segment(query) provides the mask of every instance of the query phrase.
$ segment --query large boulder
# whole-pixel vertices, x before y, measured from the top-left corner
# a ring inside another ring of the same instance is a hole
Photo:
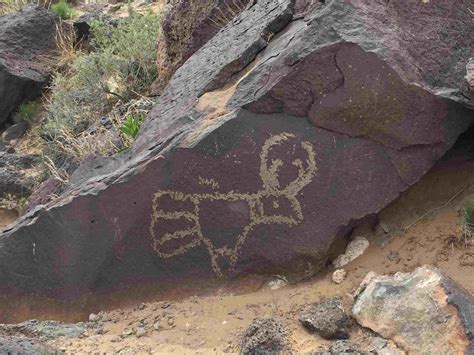
[[[381,276],[371,273],[366,277],[357,293],[356,298],[352,311],[355,318],[362,326],[369,328],[386,338],[391,339],[400,347],[409,353],[437,354],[474,354],[474,297],[467,292],[438,270],[430,267],[420,267],[412,273],[398,273],[393,276]]]
[[[307,3],[296,17],[294,1],[258,0],[219,32],[179,68],[146,120],[133,147],[121,156],[89,162],[87,171],[50,204],[31,211],[0,237],[0,294],[11,295],[30,293],[65,298],[144,283],[166,286],[207,284],[208,279],[257,273],[316,273],[345,248],[347,232],[378,212],[427,172],[470,124],[473,114],[464,91],[465,66],[472,27],[470,15],[465,11],[468,1],[396,1],[334,0]]]
[[[47,82],[51,70],[42,57],[54,49],[55,25],[55,18],[53,13],[39,6],[28,6],[17,12],[8,14],[0,17],[0,127],[21,102],[31,100],[40,96]]]
[[[170,2],[165,11],[162,26],[162,31],[160,31],[158,41],[158,53],[157,64],[159,72],[159,77],[154,84],[154,90],[161,90],[168,82],[174,73],[186,60],[206,43],[222,28],[234,19],[238,14],[244,10],[250,0],[176,0]]]

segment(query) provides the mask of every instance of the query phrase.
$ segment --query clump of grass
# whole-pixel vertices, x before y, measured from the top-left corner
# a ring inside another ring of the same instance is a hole
[[[130,11],[129,17],[121,21],[116,25],[103,21],[94,21],[91,26],[93,51],[89,53],[80,53],[76,55],[67,71],[62,73],[57,73],[53,79],[51,90],[51,97],[48,105],[49,115],[43,126],[42,135],[47,142],[52,142],[66,131],[79,134],[96,121],[116,103],[120,101],[124,103],[143,93],[156,78],[157,72],[155,63],[156,53],[156,39],[158,31],[158,16],[150,12],[143,15]]]
[[[119,129],[121,132],[130,138],[134,140],[137,137],[141,124],[145,118],[145,113],[140,113],[136,114],[129,114],[126,118],[122,125]]]
[[[474,235],[474,203],[472,202],[467,202],[464,204],[463,211],[463,216],[462,231],[464,236],[472,238]]]
[[[74,17],[76,14],[76,10],[67,4],[66,0],[59,0],[59,2],[51,6],[51,10],[60,18],[64,20],[70,19]]]
[[[37,116],[40,111],[40,105],[38,102],[34,101],[29,101],[31,102],[22,103],[19,107],[18,111],[21,118],[23,120],[29,123],[31,123],[36,116]]]

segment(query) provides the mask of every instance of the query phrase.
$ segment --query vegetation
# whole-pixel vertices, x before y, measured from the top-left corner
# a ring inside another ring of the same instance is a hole
[[[40,105],[39,103],[34,101],[30,101],[22,104],[19,107],[19,114],[22,119],[23,120],[29,123],[31,123],[36,116],[40,111]]]
[[[64,20],[70,19],[74,17],[76,13],[75,9],[68,5],[66,1],[67,0],[59,0],[59,2],[51,6],[51,10],[59,17]]]
[[[138,114],[130,114],[128,115],[120,128],[120,131],[132,139],[135,139],[138,134],[141,124],[145,118],[145,113],[140,113]]]
[[[49,114],[42,127],[41,135],[50,149],[48,153],[53,159],[59,155],[71,155],[71,150],[65,151],[66,147],[84,140],[84,132],[93,125],[98,123],[101,117],[108,112],[117,104],[125,104],[131,100],[142,95],[156,78],[157,72],[155,61],[156,57],[156,40],[158,32],[158,16],[151,12],[141,15],[130,10],[128,18],[122,20],[115,25],[105,21],[96,21],[91,24],[92,39],[91,44],[93,50],[88,53],[79,51],[71,55],[71,46],[66,44],[62,45],[72,61],[67,70],[58,73],[54,76],[51,87],[51,94],[48,106]],[[122,132],[127,136],[131,133],[137,135],[128,129],[138,129],[132,125],[132,119],[128,118],[128,124],[122,125],[120,119],[116,123],[123,128]],[[143,116],[134,118],[142,120]],[[117,147],[110,145],[111,150]]]
[[[463,233],[466,237],[470,237],[474,236],[474,203],[472,202],[466,202],[463,209],[464,214],[463,219],[463,223],[462,227]]]

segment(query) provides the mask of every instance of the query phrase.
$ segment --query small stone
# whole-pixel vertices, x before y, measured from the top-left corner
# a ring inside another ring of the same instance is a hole
[[[129,328],[127,328],[122,332],[122,336],[126,337],[129,336],[133,334],[133,330]]]
[[[363,254],[365,250],[369,247],[369,242],[366,238],[362,237],[356,237],[347,245],[346,252],[340,255],[334,260],[333,265],[336,268],[341,268],[354,260]]]
[[[100,316],[97,314],[91,313],[89,316],[89,321],[92,322],[96,322],[100,320]]]
[[[146,304],[142,302],[138,305],[138,309],[140,310],[144,310],[146,308]]]
[[[2,135],[3,140],[7,142],[13,140],[19,139],[22,135],[23,136],[26,131],[28,127],[28,123],[26,122],[21,122],[11,126],[4,131]]]
[[[155,322],[153,326],[153,329],[157,331],[160,330],[160,324],[159,322]]]
[[[347,272],[343,269],[339,269],[334,272],[332,276],[332,281],[336,284],[341,284],[345,279],[347,275]]]
[[[143,327],[138,327],[136,331],[136,335],[138,338],[146,336],[147,332],[145,328]]]
[[[375,350],[382,350],[387,344],[387,340],[380,337],[375,337],[371,339],[371,344]]]
[[[173,318],[169,318],[167,322],[168,322],[168,325],[173,326],[175,322]]]
[[[330,354],[347,354],[356,355],[363,354],[359,348],[354,344],[348,341],[344,340],[339,340],[332,344],[329,350]]]
[[[387,257],[390,261],[398,263],[400,261],[400,257],[398,252],[392,251],[391,251]]]
[[[309,330],[315,331],[325,339],[348,339],[349,335],[348,330],[349,322],[349,318],[338,300],[328,300],[313,305],[310,309],[303,313],[300,317],[300,322]]]
[[[263,288],[269,289],[272,290],[276,290],[288,285],[288,281],[287,280],[284,276],[276,275],[272,279],[266,282],[263,286]]]

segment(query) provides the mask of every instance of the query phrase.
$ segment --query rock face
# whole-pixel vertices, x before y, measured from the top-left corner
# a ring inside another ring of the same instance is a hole
[[[155,84],[156,89],[161,89],[168,82],[172,75],[186,60],[206,43],[222,28],[241,12],[245,9],[250,0],[201,0],[197,1],[181,0],[171,2],[173,6],[169,6],[163,20],[163,29],[160,33],[158,41],[158,58],[157,63],[159,71],[159,78]]]
[[[88,163],[87,178],[77,180],[54,203],[34,209],[8,231],[0,235],[0,294],[33,293],[68,299],[91,291],[108,290],[143,282],[165,285],[253,273],[316,272],[344,250],[347,233],[368,217],[372,217],[427,172],[471,122],[472,112],[463,94],[466,57],[462,59],[473,24],[465,9],[469,1],[390,1],[334,0],[307,3],[297,15],[294,1],[259,0],[220,31],[178,69],[148,117],[131,151],[119,156]],[[427,36],[410,36],[421,31]],[[458,56],[460,65],[452,65]]]
[[[26,6],[23,10],[0,17],[0,127],[21,102],[31,100],[40,96],[43,89],[47,82],[50,69],[41,63],[40,56],[48,53],[54,46],[55,22],[54,15],[42,7],[36,6]]]
[[[354,318],[363,326],[369,328],[386,338],[390,338],[406,351],[410,353],[445,353],[468,354],[474,353],[474,297],[436,269],[428,267],[422,267],[410,274],[398,273],[392,277],[369,274],[363,282],[352,310]]]

